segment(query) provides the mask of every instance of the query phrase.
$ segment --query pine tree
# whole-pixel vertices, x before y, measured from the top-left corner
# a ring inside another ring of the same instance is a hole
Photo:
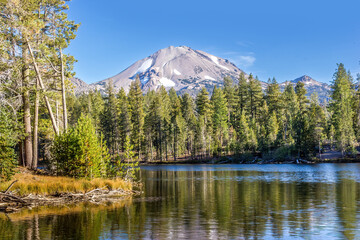
[[[332,113],[332,123],[335,129],[335,138],[337,142],[338,147],[344,156],[345,151],[354,146],[355,137],[354,133],[352,115],[353,117],[353,111],[351,106],[353,98],[353,91],[352,86],[351,77],[346,71],[343,64],[340,63],[337,70],[334,74],[331,94],[332,100],[330,106]]]
[[[319,157],[321,157],[321,153],[322,143],[323,142],[325,138],[326,118],[325,113],[322,107],[320,106],[317,94],[315,93],[311,95],[309,113],[309,119],[310,127],[309,136],[307,137],[308,149],[309,153],[313,152],[316,148],[318,149]]]
[[[250,117],[257,119],[258,117],[259,109],[261,105],[263,97],[263,94],[260,82],[256,76],[255,80],[250,73],[248,87],[248,106],[247,106],[249,114],[252,116]]]
[[[114,90],[113,83],[114,82],[110,81],[106,88],[105,92],[107,96],[105,97],[104,108],[103,112],[101,114],[101,124],[102,132],[106,141],[111,154],[114,155],[115,153],[119,154],[119,127],[118,112],[117,107],[118,105]]]
[[[186,93],[182,96],[181,101],[181,108],[182,116],[185,122],[185,129],[184,129],[186,141],[186,149],[188,153],[190,153],[194,158],[195,152],[195,140],[196,128],[197,120],[195,114],[195,108],[194,99],[187,93]]]
[[[58,174],[66,175],[79,178],[88,178],[105,177],[110,163],[110,157],[108,154],[108,150],[105,144],[104,144],[102,136],[97,135],[94,127],[91,121],[91,118],[87,116],[81,115],[76,126],[68,131],[56,136],[51,150],[57,169]]]
[[[163,122],[163,115],[162,111],[163,111],[161,99],[159,92],[156,92],[156,93],[150,104],[146,118],[146,126],[151,128],[151,134],[154,138],[152,140],[156,149],[157,157],[158,159],[163,160],[162,138]]]
[[[282,99],[283,98],[284,99],[284,103],[286,103],[284,106],[284,115],[283,128],[283,141],[285,145],[290,146],[294,144],[294,139],[296,134],[295,131],[295,123],[296,119],[299,109],[299,104],[297,100],[297,96],[295,92],[294,88],[292,84],[287,84],[283,93]]]
[[[236,117],[236,109],[238,101],[237,98],[236,90],[234,86],[233,81],[231,78],[232,77],[225,77],[224,80],[224,89],[223,89],[225,97],[227,102],[228,116],[228,122],[234,124]]]
[[[211,99],[212,108],[213,110],[212,115],[212,119],[214,135],[214,140],[219,142],[218,143],[217,151],[221,156],[224,139],[225,140],[227,138],[228,130],[228,111],[225,97],[222,90],[219,87],[218,89],[215,85]]]
[[[354,98],[352,102],[353,114],[354,112],[353,121],[354,131],[356,139],[358,142],[360,139],[360,74],[358,74],[357,77],[357,83],[355,86],[356,92],[355,90],[354,97]]]
[[[123,152],[125,151],[125,144],[129,136],[131,129],[131,124],[130,120],[129,111],[128,100],[125,92],[123,88],[121,88],[117,96],[118,102],[118,107],[117,105],[119,117],[118,123],[119,133],[119,142],[122,153]]]
[[[207,88],[202,88],[199,94],[197,95],[196,100],[196,109],[199,116],[199,126],[198,132],[200,132],[201,139],[198,140],[201,142],[201,149],[205,148],[205,156],[208,149],[208,155],[210,155],[211,149],[210,150],[211,146],[212,139],[211,135],[212,131],[212,111],[210,102],[209,98],[209,94],[206,89]]]
[[[237,136],[237,148],[236,146],[237,153],[244,153],[248,148],[251,136],[251,130],[250,130],[247,118],[245,114],[245,111],[243,111],[239,119],[239,125],[236,136]]]
[[[179,118],[182,118],[181,109],[181,104],[180,100],[175,91],[172,87],[169,92],[170,102],[171,107],[170,108],[171,126],[172,140],[173,157],[175,162],[178,154],[179,145],[181,130],[181,126]]]
[[[274,110],[270,115],[269,121],[267,125],[267,137],[268,149],[274,148],[276,145],[278,135],[279,127],[276,114]]]
[[[238,98],[238,102],[237,107],[238,111],[237,115],[240,117],[243,111],[247,110],[246,109],[248,98],[248,85],[247,81],[243,72],[240,75],[239,80],[237,92]]]
[[[144,115],[143,108],[143,102],[144,100],[142,92],[140,85],[140,80],[138,76],[137,76],[135,81],[132,82],[130,86],[130,90],[128,96],[130,117],[132,125],[131,132],[131,138],[130,136],[133,146],[134,144],[134,149],[137,153],[139,160],[141,157],[141,145],[143,138]]]
[[[171,102],[171,98],[167,92],[164,86],[161,86],[159,90],[161,106],[161,129],[160,127],[161,133],[160,131],[161,138],[160,136],[161,142],[161,151],[165,153],[165,157],[168,162],[168,152],[169,146],[171,143],[171,133],[170,129],[171,119],[171,112],[170,110],[172,106]],[[176,97],[177,98],[178,98],[175,90],[173,89],[169,92],[174,92]],[[178,104],[180,107],[180,102]]]
[[[270,113],[275,112],[278,118],[280,117],[282,109],[283,102],[281,97],[281,93],[279,85],[274,77],[271,81],[270,78],[268,81],[268,85],[265,92],[266,92],[266,99],[268,107]]]
[[[306,97],[306,90],[304,87],[304,83],[298,81],[295,87],[295,90],[297,98],[297,102],[299,107],[295,120],[294,127],[296,133],[295,136],[295,144],[296,148],[298,151],[298,157],[299,159],[301,155],[306,155],[308,152],[307,141],[307,137],[309,133],[309,129],[308,108],[308,100]]]

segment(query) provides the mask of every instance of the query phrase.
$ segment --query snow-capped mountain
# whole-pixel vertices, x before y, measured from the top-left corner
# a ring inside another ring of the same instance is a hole
[[[88,84],[77,78],[72,79],[74,86],[74,91],[76,94],[87,91],[97,89],[103,92],[107,83],[112,81],[116,91],[123,87],[127,92],[131,83],[139,75],[143,91],[155,90],[163,86],[168,89],[172,87],[180,94],[187,92],[194,96],[204,87],[211,93],[215,85],[222,86],[224,77],[230,76],[237,85],[239,75],[243,71],[227,60],[199,50],[194,50],[185,46],[175,47],[171,46],[160,50],[150,56],[136,62],[125,70],[114,76],[92,84]],[[321,103],[329,98],[330,85],[316,81],[308,76],[305,75],[297,79],[280,83],[281,90],[283,90],[288,83],[294,85],[299,81],[303,82],[307,91],[308,98],[312,93],[317,92]],[[260,82],[264,91],[268,83]]]
[[[320,102],[324,102],[324,101],[329,99],[329,94],[331,89],[330,85],[329,85],[325,83],[319,82],[306,75],[302,76],[293,80],[284,82],[279,84],[282,91],[284,90],[287,84],[291,84],[295,86],[297,82],[303,82],[304,86],[307,91],[307,92],[306,96],[310,97],[311,95],[312,94],[316,92],[318,95]]]
[[[136,76],[139,76],[142,86],[143,91],[155,90],[162,86],[168,89],[172,87],[179,93],[189,92],[193,94],[197,93],[202,87],[206,87],[211,92],[214,85],[223,86],[223,80],[225,76],[230,76],[236,81],[242,71],[232,63],[227,60],[223,59],[199,50],[194,50],[185,46],[175,47],[171,46],[160,50],[148,57],[138,61],[117,75],[91,85],[101,88],[105,87],[108,82],[112,81],[116,89],[124,88],[125,92],[129,90],[130,83],[135,80]]]

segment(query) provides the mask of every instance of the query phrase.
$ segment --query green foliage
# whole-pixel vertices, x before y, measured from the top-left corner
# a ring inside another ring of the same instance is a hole
[[[130,118],[132,126],[131,131],[131,142],[134,146],[134,150],[138,152],[138,158],[142,157],[141,156],[141,144],[144,136],[143,132],[144,120],[144,108],[143,110],[144,99],[142,91],[140,85],[140,80],[138,76],[137,76],[135,81],[131,83],[128,97],[129,105],[129,110]]]
[[[15,127],[15,122],[9,113],[10,113],[9,109],[0,106],[0,182],[10,180],[13,175],[14,175],[16,166],[15,151],[14,151],[16,136],[17,138],[17,131],[14,131]]]
[[[132,180],[136,179],[136,173],[139,169],[138,164],[140,163],[134,158],[135,154],[133,150],[133,146],[130,144],[130,140],[128,136],[126,136],[125,141],[124,147],[124,151],[121,155],[116,158],[115,163],[110,165],[109,168],[109,176],[122,178],[126,180]]]
[[[81,115],[76,126],[68,131],[56,136],[51,150],[52,152],[53,160],[56,165],[58,174],[80,178],[88,178],[105,177],[107,174],[107,167],[110,161],[110,157],[108,153],[108,150],[103,140],[102,136],[98,136],[96,133],[90,117]]]
[[[345,68],[343,64],[338,64],[338,68],[334,75],[334,77],[331,96],[332,100],[330,104],[330,109],[332,112],[332,117],[331,121],[335,129],[335,139],[336,139],[338,148],[344,153],[348,148],[352,148],[355,143],[355,136],[353,126],[353,114],[354,116],[352,105],[354,94],[352,87],[352,79],[350,73],[347,73]]]

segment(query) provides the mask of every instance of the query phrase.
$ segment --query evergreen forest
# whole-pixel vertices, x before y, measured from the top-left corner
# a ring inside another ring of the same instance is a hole
[[[155,91],[142,92],[139,78],[133,81],[128,92],[123,89],[116,91],[111,83],[102,91],[95,90],[79,95],[74,94],[72,85],[74,57],[67,53],[66,49],[75,37],[79,25],[67,18],[65,1],[55,0],[0,1],[0,178],[7,179],[13,174],[16,166],[21,165],[35,170],[39,165],[53,169],[57,174],[89,178],[111,176],[129,176],[128,169],[136,166],[138,161],[151,162],[190,160],[197,161],[216,158],[231,157],[234,162],[255,162],[259,159],[273,159],[277,161],[292,159],[311,159],[320,156],[325,146],[342,153],[342,156],[355,156],[360,136],[360,89],[342,63],[338,64],[332,80],[332,88],[327,102],[320,104],[316,94],[307,99],[304,84],[299,81],[295,86],[288,84],[282,93],[275,78],[269,79],[266,89],[262,89],[259,79],[250,75],[240,74],[237,81],[225,76],[223,87],[214,87],[211,97],[205,87],[194,97],[186,93],[179,96],[174,89],[167,89],[162,86]]]

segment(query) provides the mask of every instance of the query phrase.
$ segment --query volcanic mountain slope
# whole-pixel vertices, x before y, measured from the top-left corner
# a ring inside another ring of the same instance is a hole
[[[120,73],[112,77],[93,84],[87,84],[79,79],[75,78],[72,79],[75,94],[97,89],[104,93],[105,85],[112,81],[116,91],[123,87],[128,92],[130,84],[139,76],[141,82],[141,86],[144,92],[151,90],[155,90],[163,86],[167,89],[174,87],[178,94],[182,94],[187,92],[194,96],[204,87],[211,93],[214,86],[223,86],[225,76],[230,76],[237,85],[239,76],[243,71],[227,60],[215,56],[199,50],[194,50],[186,46],[176,47],[171,46],[160,50],[148,57],[138,61]],[[280,87],[283,92],[287,84],[295,85],[299,81],[304,83],[309,98],[312,93],[317,92],[321,103],[329,98],[330,85],[316,81],[308,76],[305,75],[294,80],[280,83]],[[267,83],[261,82],[263,91],[267,88]],[[245,74],[246,78],[249,75]]]
[[[130,83],[135,80],[136,76],[139,76],[142,86],[142,88],[145,92],[149,90],[157,90],[161,85],[169,89],[172,87],[180,94],[188,92],[193,95],[200,91],[201,87],[206,87],[210,93],[215,85],[222,86],[224,77],[229,76],[236,81],[242,71],[229,61],[215,56],[199,50],[194,50],[186,46],[176,47],[171,46],[160,50],[148,57],[138,61],[120,73],[112,77],[91,85],[103,88],[111,79],[116,89],[124,88],[125,92],[129,90]]]
[[[330,85],[329,85],[325,83],[319,82],[306,75],[303,76],[295,79],[291,81],[287,81],[280,84],[281,91],[282,91],[286,88],[284,87],[288,84],[291,84],[295,86],[297,82],[303,82],[304,86],[307,91],[306,97],[310,98],[311,94],[316,93],[317,93],[319,98],[320,102],[324,102],[328,100],[331,88]]]

